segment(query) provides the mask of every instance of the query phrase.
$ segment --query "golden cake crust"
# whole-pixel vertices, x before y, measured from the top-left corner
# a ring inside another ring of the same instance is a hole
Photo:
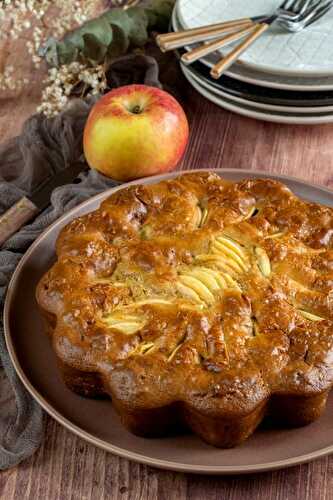
[[[162,435],[187,426],[208,442],[217,446],[234,446],[250,435],[268,413],[281,424],[303,425],[317,418],[324,409],[328,393],[333,383],[333,238],[333,209],[300,200],[286,186],[273,180],[253,179],[233,183],[206,172],[185,175],[152,185],[136,185],[116,192],[103,202],[98,210],[74,220],[63,229],[57,241],[57,261],[41,280],[37,289],[37,300],[46,319],[65,382],[73,390],[89,397],[109,395],[128,429],[140,435]]]

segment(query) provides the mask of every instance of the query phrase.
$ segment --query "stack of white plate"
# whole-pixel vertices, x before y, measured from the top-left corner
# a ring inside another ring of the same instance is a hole
[[[333,10],[315,24],[301,32],[294,34],[285,32],[278,26],[272,26],[218,81],[210,77],[210,69],[222,56],[223,52],[216,52],[189,66],[181,65],[184,75],[195,89],[205,97],[224,108],[246,116],[273,122],[299,124],[316,124],[333,122]],[[177,0],[172,19],[172,29],[176,31],[229,20],[273,12],[282,0]],[[190,50],[190,46],[183,49]]]

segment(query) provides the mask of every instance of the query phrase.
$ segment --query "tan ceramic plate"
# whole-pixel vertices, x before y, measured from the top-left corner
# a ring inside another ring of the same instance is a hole
[[[35,287],[41,276],[55,260],[54,246],[57,236],[61,228],[74,218],[97,208],[102,200],[111,194],[112,190],[94,197],[66,214],[54,224],[32,245],[19,264],[10,283],[6,300],[4,313],[6,342],[13,362],[20,378],[30,393],[53,418],[73,432],[92,443],[119,456],[161,468],[189,472],[213,474],[236,474],[270,470],[299,464],[333,452],[333,393],[330,398],[326,412],[320,420],[307,427],[292,430],[261,428],[242,445],[234,449],[225,450],[213,448],[192,435],[160,439],[145,439],[134,436],[124,429],[113,409],[111,402],[85,399],[69,391],[60,379],[49,339],[45,334],[35,299]],[[247,177],[269,177],[282,180],[297,194],[307,199],[333,206],[333,193],[326,189],[310,185],[296,179],[280,176],[270,176],[259,172],[226,169],[215,171],[227,179],[238,180]],[[155,182],[178,174],[168,174],[163,176],[141,180],[143,184]]]

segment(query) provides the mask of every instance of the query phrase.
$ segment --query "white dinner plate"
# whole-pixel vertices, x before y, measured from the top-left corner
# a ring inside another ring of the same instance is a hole
[[[329,123],[333,123],[333,113],[302,114],[286,113],[270,111],[265,111],[256,107],[252,107],[233,101],[229,98],[221,96],[212,91],[205,88],[195,80],[187,68],[181,65],[182,70],[186,78],[193,87],[204,97],[223,108],[241,115],[252,118],[269,122],[299,125],[311,125]]]
[[[333,90],[333,76],[317,76],[302,77],[293,75],[289,76],[285,74],[278,75],[260,71],[243,64],[237,61],[225,74],[230,77],[240,81],[268,88],[306,92],[307,91],[318,91]],[[211,68],[220,58],[219,53],[215,52],[201,59],[202,63]],[[183,29],[177,14],[177,7],[173,10],[172,21],[172,27],[175,32]],[[197,45],[187,46],[185,50],[190,50]]]
[[[196,82],[207,90],[210,91],[224,99],[225,97],[231,101],[259,110],[279,112],[295,114],[309,115],[311,114],[315,115],[333,112],[333,105],[325,106],[314,106],[305,107],[276,105],[255,101],[230,94],[213,85],[204,77],[190,67],[180,63],[183,70],[189,73]]]
[[[302,76],[333,76],[333,9],[323,18],[308,28],[296,34],[284,31],[278,25],[274,25],[266,32],[241,56],[240,60],[243,64],[256,70],[280,74]],[[254,16],[273,12],[281,4],[281,0],[178,0],[177,11],[181,25],[185,28],[191,28],[239,18]]]

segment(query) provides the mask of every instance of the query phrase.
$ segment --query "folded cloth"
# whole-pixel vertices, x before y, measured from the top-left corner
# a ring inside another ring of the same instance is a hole
[[[18,378],[9,358],[4,339],[2,316],[3,307],[7,285],[14,270],[20,259],[29,246],[49,225],[63,214],[86,199],[115,185],[114,181],[91,170],[80,175],[76,183],[59,187],[52,193],[50,206],[30,224],[24,227],[4,244],[0,251],[0,432],[0,471],[14,466],[32,454],[40,445],[43,435],[43,415],[40,407],[25,389]],[[39,115],[32,116],[23,126],[22,134],[0,147],[0,214],[11,206],[22,196],[31,194],[40,184],[60,170],[65,168],[74,161],[83,161],[82,136],[85,121],[94,100],[87,101],[78,99],[73,101],[63,113],[52,119]],[[113,87],[131,83],[143,83],[160,87],[157,62],[151,57],[140,55],[129,55],[116,61],[109,69],[108,77]]]

